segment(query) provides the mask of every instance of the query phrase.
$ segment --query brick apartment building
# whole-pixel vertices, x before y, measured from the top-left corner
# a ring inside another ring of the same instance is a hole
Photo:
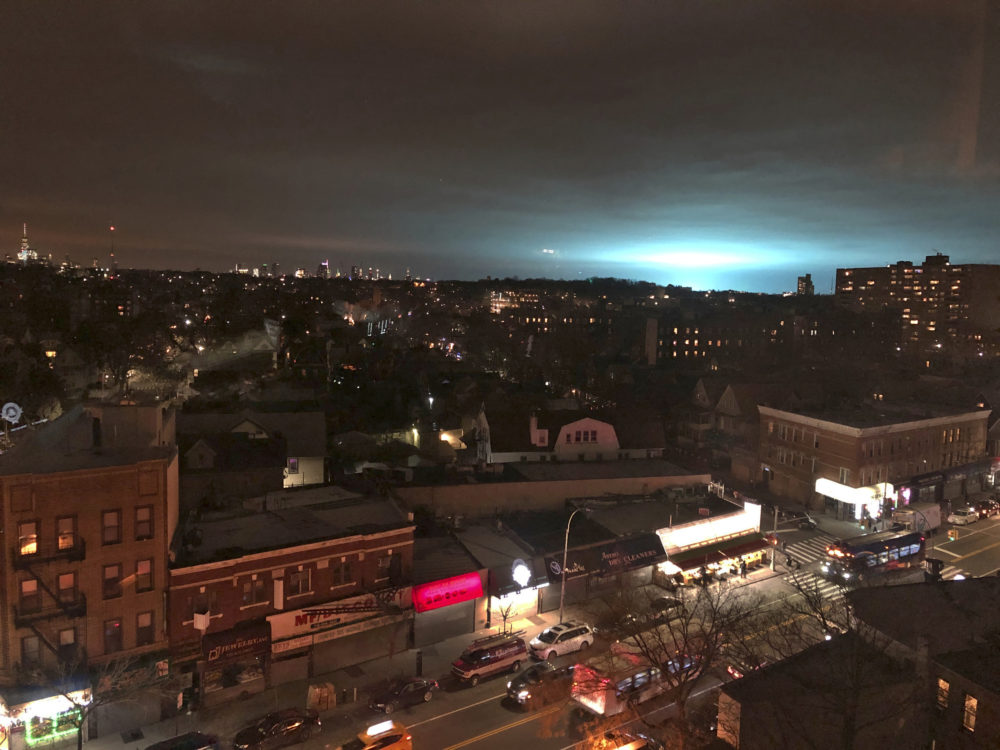
[[[16,716],[33,714],[30,701],[39,698],[52,678],[121,657],[164,659],[168,651],[163,594],[167,577],[167,542],[176,524],[178,498],[177,459],[173,439],[173,411],[159,407],[95,405],[77,407],[58,419],[20,437],[13,449],[0,456],[0,528],[5,545],[0,560],[0,594],[4,615],[0,620],[0,695],[14,732],[30,730]],[[112,721],[101,721],[100,733],[117,730]],[[160,719],[157,700],[151,719]],[[34,735],[33,741],[58,739]]]
[[[175,544],[175,561],[169,575],[169,624],[172,668],[179,673],[189,698],[206,705],[215,705],[289,681],[317,675],[405,648],[410,643],[413,615],[411,591],[414,525],[390,498],[360,496],[332,486],[270,494],[246,510],[208,513],[186,525]]]
[[[760,422],[759,456],[763,480],[774,495],[795,500],[817,510],[823,509],[840,517],[860,519],[864,505],[875,515],[884,502],[949,501],[978,488],[979,477],[990,469],[985,450],[989,410],[934,411],[923,405],[906,410],[873,405],[859,408],[800,413],[759,406]]]

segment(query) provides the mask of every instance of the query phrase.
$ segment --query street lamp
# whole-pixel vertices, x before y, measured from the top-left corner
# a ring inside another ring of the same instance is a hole
[[[568,550],[568,540],[570,528],[573,519],[577,513],[581,512],[585,508],[576,508],[571,514],[567,522],[564,541],[564,547],[561,570],[561,585],[560,598],[559,623],[563,622],[565,594],[566,584],[566,570]]]

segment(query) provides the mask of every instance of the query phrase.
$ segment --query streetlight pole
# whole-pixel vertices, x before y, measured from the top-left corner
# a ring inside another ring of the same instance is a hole
[[[775,542],[771,549],[770,570],[775,571],[775,563],[776,547],[778,540],[777,534],[778,520],[778,509],[776,505],[774,509],[773,528],[773,534]]]
[[[584,508],[577,508],[571,514],[567,522],[564,540],[564,547],[561,570],[561,585],[560,598],[559,623],[563,622],[565,594],[566,586],[566,570],[568,550],[568,540],[571,523],[576,514],[580,512]]]

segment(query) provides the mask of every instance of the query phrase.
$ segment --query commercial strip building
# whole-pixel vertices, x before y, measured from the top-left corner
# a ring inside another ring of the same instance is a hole
[[[841,519],[859,520],[869,515],[876,517],[887,507],[897,507],[913,502],[950,502],[981,489],[991,478],[992,462],[985,456],[989,409],[961,410],[933,409],[925,405],[891,409],[878,403],[860,408],[797,413],[759,405],[761,478],[772,494],[793,500],[815,510],[822,510]]]
[[[274,501],[239,512],[208,514],[186,525],[174,544],[175,559],[169,580],[171,667],[183,677],[188,696],[204,704],[216,704],[278,684],[319,674],[394,652],[409,645],[413,614],[412,598],[413,526],[410,517],[388,498],[363,496],[334,487],[321,487],[283,496],[281,504]]]

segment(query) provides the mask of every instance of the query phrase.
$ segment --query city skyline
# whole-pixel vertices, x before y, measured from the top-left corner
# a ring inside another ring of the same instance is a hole
[[[37,251],[85,264],[110,252],[109,224],[116,225],[116,258],[122,267],[222,270],[278,262],[287,273],[329,259],[332,269],[360,265],[440,279],[617,277],[693,287],[771,292],[793,290],[798,276],[811,272],[818,293],[830,292],[837,267],[879,266],[941,252],[962,263],[990,263],[1000,222],[994,211],[1000,191],[995,81],[997,16],[992,4],[899,0],[869,7],[859,2],[799,6],[665,3],[638,7],[562,2],[515,4],[282,6],[282,13],[256,7],[234,18],[220,5],[177,3],[65,7],[57,17],[33,3],[15,3],[4,11],[15,34],[0,57],[15,74],[0,81],[0,95],[11,103],[0,153],[8,167],[0,181],[0,253],[16,254],[24,221]]]

